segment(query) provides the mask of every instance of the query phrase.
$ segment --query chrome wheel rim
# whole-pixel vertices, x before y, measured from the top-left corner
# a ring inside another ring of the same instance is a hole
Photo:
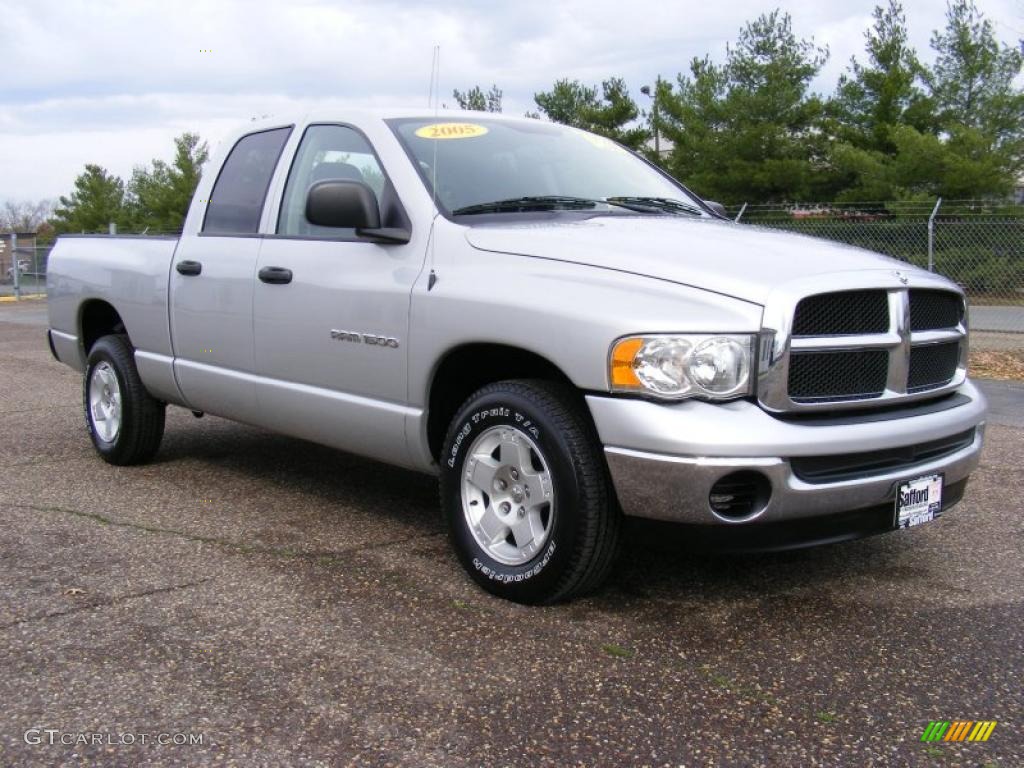
[[[122,397],[116,374],[112,366],[104,360],[94,368],[89,380],[89,390],[88,395],[90,419],[95,432],[102,441],[109,443],[114,441],[118,435],[122,419]]]
[[[526,564],[539,553],[551,534],[555,517],[555,500],[552,480],[547,461],[533,440],[523,432],[513,426],[501,425],[488,428],[475,439],[468,450],[462,481],[462,501],[465,520],[478,545],[493,559],[505,565],[516,566]]]

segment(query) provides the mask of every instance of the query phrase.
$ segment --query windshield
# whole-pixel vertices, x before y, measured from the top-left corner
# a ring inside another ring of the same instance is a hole
[[[419,169],[428,189],[433,190],[436,157],[436,197],[439,208],[447,214],[490,212],[494,213],[515,212],[532,209],[522,204],[509,206],[508,202],[545,197],[543,209],[582,209],[570,199],[600,202],[610,198],[680,201],[692,211],[699,205],[686,191],[630,152],[606,138],[565,126],[536,120],[504,121],[470,118],[448,121],[440,117],[388,121]],[[506,203],[489,209],[487,203]],[[621,203],[608,209],[622,210]],[[672,212],[671,208],[661,207],[661,212]]]

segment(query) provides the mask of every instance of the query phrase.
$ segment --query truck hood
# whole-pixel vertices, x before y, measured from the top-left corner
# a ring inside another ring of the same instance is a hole
[[[860,248],[791,233],[711,219],[695,219],[672,216],[621,216],[611,215],[572,221],[489,223],[468,227],[465,236],[474,249],[551,259],[642,275],[708,290],[763,305],[772,289],[782,284],[818,274],[883,269],[890,271],[895,267],[906,273],[918,272],[912,266]]]

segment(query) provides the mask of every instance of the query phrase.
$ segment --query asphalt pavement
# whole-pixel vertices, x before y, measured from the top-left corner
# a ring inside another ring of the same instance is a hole
[[[973,305],[970,308],[970,324],[972,329],[999,332],[1009,332],[1024,333],[1024,306],[1020,305],[995,306]]]
[[[932,524],[871,539],[793,553],[742,557],[686,553],[631,528],[618,566],[599,595],[542,610],[514,605],[484,595],[463,575],[442,534],[433,479],[212,417],[169,409],[166,439],[154,464],[116,469],[95,457],[80,412],[80,376],[52,361],[40,334],[38,304],[0,307],[0,765],[90,765],[699,766],[1024,766],[1024,426],[1019,421],[1024,395],[1016,385],[1000,385],[983,458],[962,504]],[[934,720],[997,721],[988,742],[921,742],[922,731]]]
[[[997,380],[979,380],[978,383],[988,399],[989,405],[989,423],[998,424],[1024,429],[1024,382]]]

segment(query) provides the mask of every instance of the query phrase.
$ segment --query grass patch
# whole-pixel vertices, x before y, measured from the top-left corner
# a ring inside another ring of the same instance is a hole
[[[815,717],[818,722],[826,724],[831,724],[836,722],[838,718],[835,712],[824,710],[816,712]]]
[[[931,757],[941,757],[945,755],[944,751],[940,748],[933,746],[927,746],[924,750],[925,754]]]
[[[627,659],[635,656],[635,651],[617,644],[610,643],[602,645],[602,650],[608,655],[617,658]]]
[[[751,685],[745,685],[737,681],[730,679],[727,675],[717,672],[707,665],[702,665],[699,670],[713,685],[727,690],[739,696],[774,707],[778,707],[779,703],[772,694]]]

